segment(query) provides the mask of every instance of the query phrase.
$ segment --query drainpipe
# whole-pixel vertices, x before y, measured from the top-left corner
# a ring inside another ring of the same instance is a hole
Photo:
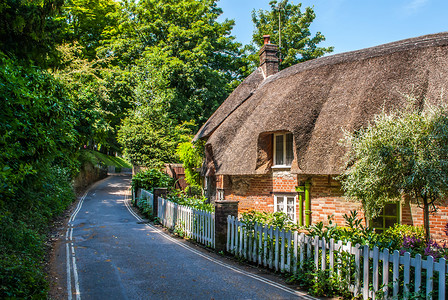
[[[303,226],[303,198],[302,196],[305,190],[305,186],[296,186],[295,189],[298,194],[299,209],[298,216],[298,224],[299,226]]]
[[[305,196],[305,224],[306,226],[310,226],[311,224],[311,211],[310,192],[310,188],[311,184],[310,182],[306,182],[305,185],[305,192],[304,190]]]

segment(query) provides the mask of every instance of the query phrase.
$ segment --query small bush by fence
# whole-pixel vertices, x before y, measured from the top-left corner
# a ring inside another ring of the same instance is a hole
[[[281,230],[256,223],[248,226],[237,219],[229,216],[228,221],[228,228],[227,251],[247,260],[281,272],[296,274],[303,272],[312,263],[312,271],[314,275],[329,276],[345,283],[348,289],[355,296],[362,294],[363,299],[397,298],[406,299],[420,295],[424,298],[445,299],[446,279],[447,269],[446,260],[442,257],[437,263],[431,255],[424,259],[419,254],[413,259],[408,252],[400,254],[397,250],[390,254],[388,248],[380,252],[378,248],[370,249],[366,246],[353,245],[349,242],[345,244],[332,240],[313,238],[297,232]]]

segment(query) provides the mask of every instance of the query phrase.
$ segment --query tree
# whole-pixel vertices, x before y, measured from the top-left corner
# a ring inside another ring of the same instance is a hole
[[[51,34],[47,29],[53,18],[58,12],[64,1],[62,0],[40,0],[36,1],[14,0],[3,0],[0,4],[0,51],[9,56],[13,56],[19,59],[29,60],[41,66],[46,64],[49,56],[54,55],[54,44],[51,39]]]
[[[326,39],[319,31],[312,37],[309,27],[316,17],[313,8],[306,7],[304,12],[301,11],[301,3],[296,5],[288,2],[290,0],[283,0],[279,2],[274,0],[270,2],[271,11],[260,10],[252,12],[252,20],[256,28],[253,34],[252,43],[248,50],[252,53],[250,58],[256,66],[258,63],[258,56],[256,51],[262,47],[263,43],[263,35],[271,35],[271,42],[280,46],[281,59],[280,70],[298,63],[323,56],[324,54],[333,52],[333,47],[318,47],[317,45]],[[280,36],[281,38],[281,46],[280,43]]]
[[[134,110],[132,114],[125,119],[118,132],[118,141],[124,146],[124,154],[133,165],[155,168],[159,168],[163,167],[164,163],[178,162],[179,158],[176,154],[176,148],[179,143],[186,142],[191,138],[190,134],[191,132],[187,124],[177,125],[173,124],[173,121],[162,114],[156,114],[152,111],[145,111],[146,110]]]
[[[82,57],[91,60],[96,59],[96,51],[108,30],[117,26],[118,19],[117,16],[119,8],[118,2],[111,0],[68,0],[64,7],[66,24],[68,25],[66,39],[73,41],[77,41],[83,48]]]
[[[435,105],[426,104],[425,110],[409,109],[388,114],[383,112],[374,119],[371,125],[346,136],[345,142],[351,148],[348,168],[340,177],[343,189],[348,197],[356,199],[362,202],[367,218],[375,217],[387,201],[399,201],[404,195],[408,195],[418,203],[423,209],[426,238],[430,240],[430,232],[429,215],[437,209],[437,202],[448,194],[448,108],[445,104]]]
[[[123,2],[122,15],[118,27],[108,33],[109,38],[99,50],[99,54],[110,59],[114,65],[124,69],[133,69],[140,73],[144,72],[147,78],[153,77],[152,73],[158,73],[158,69],[163,69],[166,85],[174,94],[166,108],[178,125],[185,121],[195,121],[197,125],[205,122],[208,118],[226,98],[238,82],[247,74],[240,71],[240,67],[244,65],[240,46],[230,34],[235,22],[227,20],[219,23],[217,20],[222,11],[217,5],[215,0],[200,1],[196,0],[145,0],[136,2],[132,1]],[[163,91],[150,90],[152,94]]]

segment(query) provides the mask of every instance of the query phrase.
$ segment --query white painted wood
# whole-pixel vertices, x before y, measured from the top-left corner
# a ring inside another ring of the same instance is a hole
[[[275,255],[274,262],[275,270],[278,271],[279,269],[279,231],[276,227],[274,230],[274,235],[275,235],[274,239],[275,247]]]
[[[369,248],[366,244],[363,248],[362,252],[363,258],[363,299],[369,299],[369,271],[370,273],[369,264]]]
[[[293,261],[292,254],[293,256],[292,239],[292,232],[290,231],[288,231],[285,236],[286,240],[286,251],[287,255],[285,268],[286,272],[291,273],[291,262]]]
[[[326,256],[327,244],[325,238],[323,238],[321,242],[322,243],[321,250],[322,248],[321,263],[321,269],[322,271],[326,270]]]
[[[421,286],[421,277],[422,269],[421,271],[422,263],[422,258],[420,254],[417,254],[415,258],[411,260],[415,261],[414,265],[415,269],[414,270],[415,274],[414,287],[414,292],[418,292],[420,290]]]
[[[280,250],[279,256],[280,254],[280,271],[283,272],[284,272],[285,268],[285,233],[282,229],[279,234],[279,240],[278,242]]]
[[[263,227],[263,237],[264,241],[263,250],[263,266],[265,266],[265,268],[268,264],[268,229],[267,225]]]
[[[404,286],[404,299],[408,299],[408,296],[410,291],[409,287],[410,279],[410,253],[408,252],[407,251],[404,255],[403,263],[404,267],[403,274],[404,272],[404,282],[403,280]]]
[[[334,243],[334,239],[332,238],[329,243],[329,265],[331,273],[335,272],[334,271],[334,250],[335,246]]]
[[[263,256],[264,252],[263,251],[263,226],[259,224],[258,226],[257,224],[258,238],[258,264],[261,265],[263,264]]]
[[[350,253],[354,253],[355,255],[355,281],[354,294],[355,298],[359,293],[360,291],[361,271],[360,266],[360,262],[361,250],[358,244],[357,244],[353,251],[350,246],[349,254]]]
[[[300,269],[303,269],[303,267],[305,256],[305,237],[304,233],[301,233],[299,237],[300,255]]]
[[[441,258],[438,263],[437,265],[437,269],[439,273],[439,284],[438,288],[439,296],[439,300],[443,300],[446,299],[446,281],[445,281],[447,274],[447,267],[446,260],[445,258]]]
[[[429,297],[431,292],[433,291],[433,279],[434,263],[434,259],[432,256],[428,256],[426,260],[426,267],[427,271],[426,278],[426,296]]]
[[[271,225],[269,228],[269,235],[268,233],[269,239],[269,267],[272,268],[273,268],[274,264],[274,243],[273,232],[273,228]]]
[[[372,275],[373,287],[373,294],[372,298],[375,300],[376,298],[376,293],[378,292],[379,280],[379,249],[378,247],[374,247],[373,252],[373,259],[372,263],[373,271]]]
[[[382,253],[383,269],[382,283],[383,287],[384,298],[387,299],[388,299],[389,290],[388,286],[389,282],[389,249],[384,249]]]
[[[293,233],[293,260],[292,265],[293,263],[293,268],[292,270],[293,274],[297,274],[297,269],[299,261],[298,258],[298,250],[299,244],[298,240],[299,238],[298,233],[299,232],[295,231]]]
[[[392,259],[393,265],[393,296],[396,297],[398,296],[399,288],[399,280],[398,282],[399,276],[399,251],[397,250],[396,249],[393,253]]]

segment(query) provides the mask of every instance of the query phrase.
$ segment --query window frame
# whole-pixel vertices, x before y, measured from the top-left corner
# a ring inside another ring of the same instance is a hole
[[[369,224],[371,228],[375,229],[376,231],[380,231],[384,232],[386,230],[391,227],[386,227],[386,219],[390,219],[395,218],[396,222],[395,224],[401,224],[401,205],[399,201],[393,202],[386,202],[385,205],[382,210],[381,214],[379,214],[376,218],[372,219],[369,220]],[[390,204],[396,205],[396,215],[393,215],[385,211],[386,205],[392,205]],[[381,218],[382,222],[382,227],[374,226],[373,222],[375,221],[373,220],[378,218]]]
[[[296,222],[297,218],[297,205],[298,197],[299,196],[290,194],[284,193],[278,193],[274,194],[274,212],[275,212],[279,211],[277,209],[278,197],[284,197],[284,208],[282,212],[283,212],[287,215],[288,215],[287,210],[287,198],[293,198],[294,200],[293,206],[294,210],[293,215],[294,216],[292,220],[290,221]]]
[[[292,162],[294,159],[294,137],[292,133],[290,132],[282,132],[280,133],[274,133],[273,136],[273,157],[272,166],[275,168],[287,168],[291,167]],[[282,136],[283,138],[283,149],[282,153],[283,159],[284,164],[276,164],[277,156],[277,149],[276,145],[278,136]],[[286,164],[287,160],[287,149],[286,145],[287,143],[287,139],[286,137],[289,133],[292,137],[292,147],[291,152],[292,150],[292,156],[293,156],[290,164]]]

